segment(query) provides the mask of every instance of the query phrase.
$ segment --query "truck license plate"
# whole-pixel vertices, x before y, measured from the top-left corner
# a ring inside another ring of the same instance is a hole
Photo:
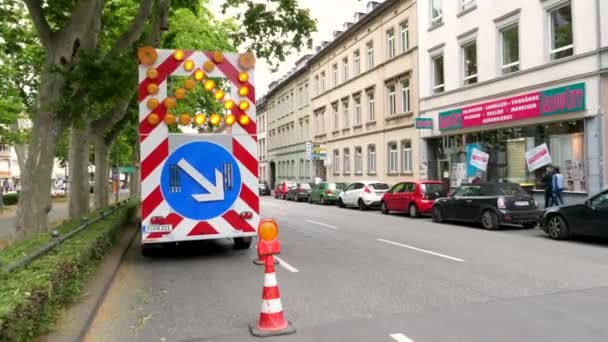
[[[172,226],[167,224],[162,225],[152,224],[147,227],[146,232],[150,233],[161,232],[171,232],[172,230]]]
[[[515,204],[517,206],[528,206],[529,204],[529,202],[525,201],[516,201]]]

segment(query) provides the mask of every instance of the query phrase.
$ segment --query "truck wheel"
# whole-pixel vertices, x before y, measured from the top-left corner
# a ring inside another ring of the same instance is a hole
[[[141,246],[141,252],[142,256],[149,258],[155,256],[157,251],[153,246],[147,245],[146,246],[145,244]]]
[[[252,241],[252,238],[250,237],[241,237],[237,238],[234,238],[234,248],[237,250],[249,249]]]

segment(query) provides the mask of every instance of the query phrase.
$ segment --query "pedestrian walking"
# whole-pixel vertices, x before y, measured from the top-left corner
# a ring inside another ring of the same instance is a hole
[[[564,187],[564,178],[563,176],[560,172],[560,168],[556,166],[552,179],[552,188],[554,200],[555,201],[557,205],[563,205],[564,203],[563,199],[562,194]]]
[[[547,166],[545,174],[542,178],[542,182],[544,187],[545,203],[545,208],[552,206],[555,200],[553,196],[553,169],[551,166]]]

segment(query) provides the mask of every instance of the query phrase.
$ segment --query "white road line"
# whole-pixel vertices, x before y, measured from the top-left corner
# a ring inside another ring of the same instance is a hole
[[[268,211],[269,211],[276,214],[283,216],[284,216],[288,215],[284,212],[271,209],[268,209]]]
[[[389,336],[398,342],[415,342],[403,334],[401,333],[393,333],[395,334],[390,334]]]
[[[295,273],[300,272],[296,268],[286,262],[275,255],[274,257],[277,261],[278,259],[279,265],[280,265],[289,271],[293,273]]]
[[[455,261],[460,262],[465,262],[465,260],[447,255],[415,247],[399,243],[392,241],[379,238],[378,237],[378,241],[398,246],[402,247],[429,254],[444,258]]]
[[[322,226],[328,228],[336,230],[340,230],[338,229],[340,228],[326,224],[319,222],[314,221],[306,219],[305,220],[305,221],[311,223]]]

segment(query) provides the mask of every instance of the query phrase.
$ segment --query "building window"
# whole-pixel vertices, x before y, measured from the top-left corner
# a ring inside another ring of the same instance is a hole
[[[304,89],[304,105],[307,105],[309,100],[308,85],[309,84],[305,84]]]
[[[347,81],[349,79],[348,64],[348,58],[343,58],[342,62],[343,70],[343,81]]]
[[[333,122],[333,128],[334,130],[338,130],[339,128],[339,119],[338,102],[334,102],[336,103],[332,104]]]
[[[304,103],[303,92],[303,88],[301,85],[298,90],[298,106],[301,107],[302,107]]]
[[[343,111],[343,127],[344,129],[349,128],[350,124],[349,104],[349,100],[347,99],[342,101]]]
[[[310,177],[310,161],[308,160],[306,160],[305,165],[305,175],[306,177]]]
[[[394,84],[392,84],[387,87],[388,93],[388,108],[389,116],[392,116],[396,114],[396,88]]]
[[[551,33],[551,47],[550,56],[552,60],[555,60],[567,57],[573,55],[573,40],[572,17],[571,4],[570,3],[550,11]]]
[[[373,174],[377,173],[376,172],[376,150],[375,145],[368,145],[368,157],[367,161],[368,165],[368,173]]]
[[[440,93],[445,90],[444,79],[444,60],[443,53],[432,57],[432,62],[433,84],[433,93]]]
[[[359,175],[363,173],[363,161],[362,148],[360,147],[355,147],[355,174],[357,174]]]
[[[362,123],[361,110],[361,100],[360,96],[356,96],[355,98],[354,96],[355,112],[354,123],[355,125],[359,125]]]
[[[390,59],[394,57],[395,55],[395,37],[394,30],[390,29],[392,30],[387,31],[387,58]]]
[[[305,173],[304,172],[304,160],[302,159],[300,159],[300,168],[299,177],[302,178],[303,178]]]
[[[339,65],[335,64],[333,65],[332,66],[332,71],[333,85],[335,88],[338,84],[338,79],[339,81],[338,74],[338,66]]]
[[[409,26],[408,21],[406,21],[400,24],[400,28],[401,52],[405,52],[405,51],[409,50]]]
[[[411,111],[410,100],[410,79],[406,79],[401,81],[401,87],[402,107],[402,111],[403,113],[407,113]]]
[[[368,93],[367,91],[368,107],[368,122],[374,122],[375,120],[375,102],[374,93],[373,91],[369,91]]]
[[[321,92],[324,92],[326,88],[324,87],[326,87],[325,82],[325,72],[321,72],[320,81]]]
[[[293,160],[291,160],[291,177],[294,178],[295,178],[295,161]]]
[[[398,172],[398,149],[397,144],[396,142],[392,142],[388,144],[388,158],[387,162],[388,168],[388,173],[390,174],[394,174]]]
[[[333,169],[335,175],[339,174],[340,170],[340,166],[339,168],[340,163],[340,159],[339,150],[334,150],[333,153]]]
[[[475,41],[471,43],[467,44],[462,47],[464,66],[463,64],[464,75],[463,79],[464,85],[468,85],[476,83],[478,79],[477,74],[477,46]]]
[[[350,162],[350,150],[349,148],[345,148],[343,151],[344,155],[343,158],[344,156],[343,174],[350,174],[350,167],[351,163]]]
[[[519,24],[515,24],[506,28],[505,28],[500,31],[501,43],[501,56],[502,54],[501,73],[504,75],[514,72],[520,71],[519,50]]]
[[[366,44],[367,49],[367,69],[369,70],[373,68],[374,66],[374,52],[373,41],[371,41]]]
[[[358,76],[360,73],[360,51],[358,50],[356,50],[353,55],[353,70],[354,76]]]
[[[319,95],[320,91],[319,84],[319,76],[315,76],[315,95]]]
[[[431,0],[431,20],[432,26],[440,25],[443,21],[443,17],[442,0]]]
[[[472,8],[476,5],[476,0],[461,0],[461,6],[460,10],[463,11],[465,11]]]
[[[401,142],[402,150],[402,172],[405,173],[411,173],[412,171],[412,152],[411,141],[407,140]]]

